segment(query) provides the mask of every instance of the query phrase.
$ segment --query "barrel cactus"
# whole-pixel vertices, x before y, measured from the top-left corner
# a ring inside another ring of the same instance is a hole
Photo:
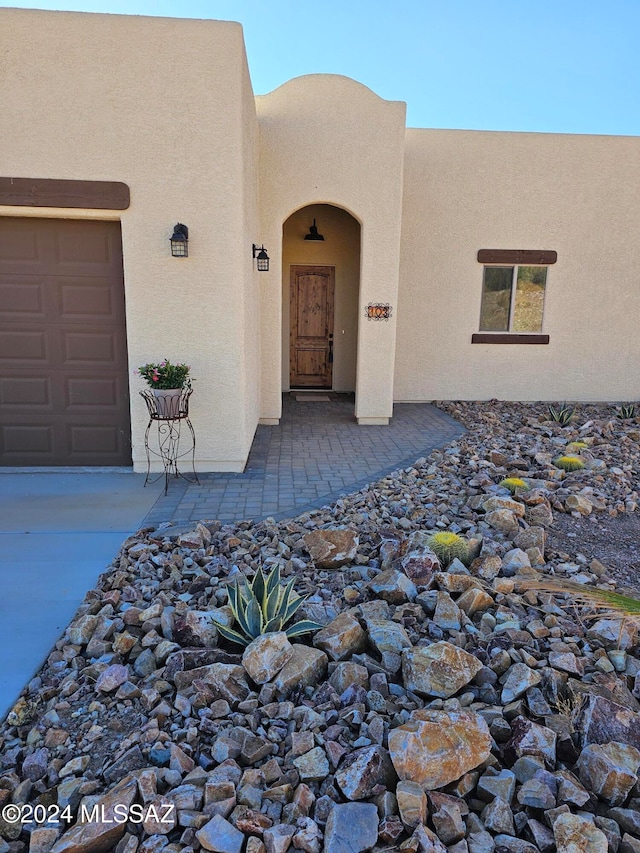
[[[456,557],[464,564],[469,563],[469,544],[464,538],[455,533],[448,531],[444,531],[434,533],[428,537],[427,543],[429,548],[435,553],[443,567],[448,566]]]
[[[509,490],[511,494],[515,494],[520,491],[526,491],[530,488],[526,481],[517,477],[509,477],[502,480],[499,485]]]
[[[555,466],[569,472],[580,470],[584,468],[585,464],[583,460],[576,456],[564,455],[556,458],[554,461]]]

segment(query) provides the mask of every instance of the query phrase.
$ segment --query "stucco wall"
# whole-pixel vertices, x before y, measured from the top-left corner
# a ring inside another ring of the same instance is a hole
[[[406,139],[402,240],[394,396],[396,400],[465,399],[572,400],[633,399],[640,397],[640,337],[637,332],[640,302],[640,138],[426,130],[407,130]],[[556,249],[559,261],[548,270],[543,332],[550,335],[550,345],[471,345],[471,335],[479,330],[483,266],[477,262],[477,250],[481,249]]]
[[[197,434],[197,467],[201,470],[241,470],[250,447],[258,409],[256,383],[258,356],[255,311],[256,285],[251,256],[251,236],[255,230],[255,135],[252,96],[247,74],[241,27],[236,23],[0,9],[0,30],[3,70],[0,86],[0,146],[3,174],[21,177],[124,181],[131,189],[131,207],[121,213],[1,207],[0,215],[121,218],[122,228],[132,401],[133,458],[136,469],[143,467],[145,411],[137,392],[144,384],[133,374],[138,364],[167,357],[190,362],[195,381],[191,415]],[[189,259],[173,259],[169,251],[169,237],[177,220],[189,225]]]
[[[312,203],[328,203],[345,209],[361,223],[361,249],[359,318],[368,302],[397,302],[405,104],[385,101],[354,80],[334,75],[311,75],[288,82],[271,93],[256,99],[260,133],[260,207],[261,237],[271,256],[271,270],[263,276],[261,312],[262,418],[278,419],[281,408],[282,347],[282,225],[293,212]],[[391,415],[395,334],[395,319],[388,323],[359,323],[356,389],[356,415],[362,423],[384,421]]]
[[[244,395],[243,418],[243,440],[248,452],[260,417],[260,332],[259,315],[260,293],[260,274],[257,270],[251,248],[258,238],[258,128],[254,97],[246,59],[243,51],[242,62],[242,112],[243,170],[242,193],[243,232],[240,250],[243,269],[243,311],[244,319],[241,352],[243,360],[241,381],[238,390]]]
[[[283,225],[282,304],[283,312],[282,361],[282,390],[289,390],[290,368],[290,265],[326,265],[335,267],[333,391],[342,392],[354,392],[356,384],[356,369],[360,252],[360,227],[358,222],[344,210],[328,205],[312,205],[295,212]],[[317,221],[318,230],[326,238],[322,242],[304,241],[314,217]]]

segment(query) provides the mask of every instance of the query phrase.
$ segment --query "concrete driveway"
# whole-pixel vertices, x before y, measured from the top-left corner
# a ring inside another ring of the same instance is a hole
[[[144,476],[131,473],[62,471],[45,473],[0,473],[0,719],[4,718],[25,685],[32,678],[71,619],[85,595],[117,553],[124,539],[140,527],[164,486],[163,481],[143,488]]]

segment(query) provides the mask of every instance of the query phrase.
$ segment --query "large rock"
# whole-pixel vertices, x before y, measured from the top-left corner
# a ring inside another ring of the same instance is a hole
[[[438,837],[444,844],[449,845],[457,843],[464,838],[466,829],[462,814],[468,814],[468,806],[463,800],[444,794],[440,794],[433,792],[430,796],[432,811],[431,818]]]
[[[449,698],[472,680],[482,667],[481,662],[475,657],[449,642],[443,641],[424,647],[420,646],[405,649],[402,654],[402,668],[404,683],[406,688],[422,695]]]
[[[506,801],[499,797],[495,797],[481,812],[481,820],[485,827],[492,832],[496,833],[505,833],[509,835],[515,835],[515,830],[513,820],[513,814],[510,805]]]
[[[470,587],[457,599],[456,603],[459,609],[465,612],[467,616],[471,617],[476,613],[485,610],[494,605],[494,599],[483,589],[476,587]]]
[[[638,624],[633,620],[617,618],[602,618],[593,624],[587,632],[587,636],[591,639],[596,639],[600,641],[605,648],[612,649],[620,648],[625,649],[633,647],[638,641]]]
[[[547,528],[551,526],[553,522],[553,514],[549,505],[546,501],[535,505],[527,507],[525,514],[525,519],[531,526],[540,526],[544,528]]]
[[[558,816],[553,824],[553,831],[557,849],[557,853],[607,853],[608,849],[607,836],[589,820],[574,814],[566,813]]]
[[[49,752],[48,748],[42,747],[33,752],[25,758],[22,767],[22,774],[23,778],[34,782],[46,776],[48,768]]]
[[[366,624],[369,640],[374,649],[381,654],[388,652],[401,654],[403,649],[411,647],[411,641],[404,627],[397,622],[384,619],[369,619]]]
[[[215,646],[217,642],[218,633],[213,620],[213,616],[224,624],[230,627],[234,620],[227,608],[210,611],[203,611],[189,610],[184,615],[175,615],[173,625],[173,639],[184,647],[194,647],[211,648]]]
[[[435,611],[433,617],[433,622],[440,628],[444,630],[459,630],[461,626],[461,615],[460,610],[447,591],[439,591],[437,595]]]
[[[501,694],[501,700],[503,704],[507,704],[517,698],[521,696],[530,688],[535,686],[541,682],[541,674],[536,670],[532,669],[523,663],[515,663],[508,670]]]
[[[337,664],[332,674],[329,679],[329,682],[339,695],[343,694],[351,685],[360,686],[364,688],[368,688],[369,676],[368,670],[363,666],[352,661],[345,661]]]
[[[128,667],[118,664],[113,664],[103,671],[98,678],[94,688],[98,692],[110,693],[114,691],[128,680],[129,676],[129,672]]]
[[[50,853],[52,847],[58,837],[58,830],[55,826],[50,828],[40,827],[33,829],[30,835],[29,849],[29,853]],[[5,852],[9,849],[8,844],[5,848],[1,847]]]
[[[220,649],[190,648],[184,648],[169,654],[163,675],[165,680],[174,681],[178,687],[177,675],[180,674],[180,685],[183,689],[194,680],[202,676],[204,667],[217,663],[236,664],[240,663],[241,655],[230,653]]]
[[[78,823],[66,832],[51,848],[51,853],[106,853],[114,848],[125,833],[126,822],[116,816],[123,810],[125,814],[135,799],[137,792],[137,782],[135,778],[128,777],[98,800],[94,809],[90,813],[92,817],[94,812],[98,820],[82,823]]]
[[[538,548],[541,553],[544,553],[546,541],[546,530],[542,527],[531,526],[523,530],[521,530],[515,538],[514,543],[516,547],[526,551],[532,548]]]
[[[518,532],[519,528],[517,517],[510,509],[500,508],[488,512],[485,517],[486,522],[493,528],[506,535],[513,536]]]
[[[516,785],[516,777],[513,771],[506,769],[502,769],[498,772],[495,768],[491,767],[478,779],[477,792],[478,797],[483,800],[490,800],[493,798],[498,797],[511,804],[515,793]]]
[[[361,800],[372,796],[379,785],[389,789],[395,782],[396,776],[387,750],[380,746],[376,745],[359,749],[346,756],[341,763],[335,775],[335,781],[347,799],[352,800]]]
[[[84,645],[88,643],[91,638],[99,620],[98,616],[92,615],[86,615],[81,617],[72,623],[67,630],[67,637],[70,644],[79,645]]]
[[[354,530],[347,528],[332,528],[328,529],[315,530],[305,534],[303,538],[304,544],[317,568],[336,568],[354,561],[356,557],[359,540],[358,534]]]
[[[590,500],[586,496],[578,494],[570,494],[565,501],[565,508],[571,512],[577,513],[581,515],[588,515],[592,512],[593,506]]]
[[[246,699],[250,692],[249,686],[246,680],[246,674],[243,667],[231,664],[215,663],[206,667],[201,679],[204,683],[210,686],[215,698],[224,699],[232,705]],[[178,681],[176,675],[176,686]]]
[[[520,548],[514,548],[505,553],[502,559],[502,568],[505,576],[512,576],[524,568],[531,568],[531,563],[528,554]]]
[[[298,644],[292,644],[292,655],[274,679],[273,683],[279,692],[285,695],[298,686],[303,687],[316,684],[323,678],[326,672],[328,663],[327,655],[322,650]]]
[[[427,543],[431,534],[424,531],[415,531],[409,537],[406,543],[405,552],[400,562],[401,569],[412,581],[418,589],[428,589],[432,584],[435,573],[440,571],[440,563],[438,557],[431,549]]]
[[[607,811],[608,816],[616,822],[624,832],[631,833],[640,839],[640,809],[634,808],[612,808]]]
[[[336,661],[345,659],[356,653],[360,652],[364,649],[366,642],[366,635],[357,619],[349,613],[343,611],[326,626],[315,634],[313,642],[316,647],[327,653],[330,658]]]
[[[582,745],[593,744],[604,744],[614,741],[628,744],[640,750],[640,714],[634,712],[601,696],[590,694],[583,696],[582,701],[574,715],[574,727],[579,734]]]
[[[389,751],[392,762],[400,779],[414,781],[426,790],[435,790],[455,781],[484,762],[490,754],[492,741],[487,724],[481,716],[470,710],[446,711],[426,709],[413,712],[409,721],[390,732],[388,738]]]
[[[375,596],[391,604],[396,605],[415,600],[417,594],[417,590],[416,586],[410,578],[405,574],[394,569],[388,569],[381,572],[368,582],[367,588],[371,590]]]
[[[525,511],[525,506],[520,502],[507,497],[493,496],[488,498],[483,502],[482,507],[486,513],[498,510],[506,510],[518,517],[524,517]]]
[[[244,835],[223,817],[217,814],[196,833],[196,837],[204,849],[216,853],[240,853],[244,840]]]
[[[104,780],[109,784],[115,783],[122,779],[127,775],[146,766],[146,761],[140,748],[139,745],[135,744],[106,768],[103,771]]]
[[[418,825],[413,834],[410,841],[417,844],[418,851],[421,853],[447,853],[447,848],[433,831],[426,826],[422,825]],[[414,847],[409,849],[416,849]]]
[[[166,796],[160,796],[148,804],[145,810],[145,818],[143,822],[143,827],[146,833],[150,835],[166,835],[174,829],[177,823],[177,816],[174,802]]]
[[[542,758],[550,769],[555,767],[557,734],[551,729],[537,724],[523,717],[517,717],[511,723],[512,736],[505,747],[505,751],[512,754],[517,758],[525,756],[536,756]]]
[[[612,742],[607,744],[591,744],[584,748],[576,765],[576,769],[581,781],[589,791],[596,793],[603,800],[613,806],[622,804],[637,781],[640,770],[640,751],[634,747],[621,743]]]
[[[406,828],[413,829],[418,825],[426,822],[427,814],[427,800],[425,792],[422,787],[415,782],[410,780],[400,780],[396,787],[396,798],[399,812],[402,822]]]
[[[277,825],[264,831],[263,837],[266,853],[284,853],[288,850],[296,830],[294,826],[283,824],[277,824]]]
[[[305,753],[293,759],[293,764],[298,772],[302,782],[318,782],[323,780],[329,775],[330,769],[328,760],[324,749],[320,746],[316,746]]]
[[[375,804],[369,803],[352,802],[345,804],[336,804],[330,811],[326,822],[323,853],[361,853],[370,849],[376,844],[378,837],[378,812]]]
[[[242,663],[244,668],[253,681],[257,684],[263,684],[272,680],[291,658],[293,654],[293,648],[284,631],[270,632],[257,637],[247,646],[243,654]]]

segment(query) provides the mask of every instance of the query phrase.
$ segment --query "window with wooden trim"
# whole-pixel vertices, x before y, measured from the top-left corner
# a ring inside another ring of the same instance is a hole
[[[547,266],[526,266],[485,266],[484,271],[480,324],[479,328],[481,332],[492,332],[541,333],[542,329],[547,273]]]
[[[548,343],[548,336],[542,334],[548,266],[557,261],[556,251],[514,250],[479,250],[478,261],[484,264],[479,334],[472,335],[472,343]]]

